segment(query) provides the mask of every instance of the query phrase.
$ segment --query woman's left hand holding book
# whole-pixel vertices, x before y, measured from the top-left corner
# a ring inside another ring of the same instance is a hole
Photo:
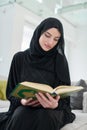
[[[35,100],[31,98],[27,99],[21,99],[21,104],[24,106],[29,106],[36,107],[40,106],[40,104],[38,100]]]

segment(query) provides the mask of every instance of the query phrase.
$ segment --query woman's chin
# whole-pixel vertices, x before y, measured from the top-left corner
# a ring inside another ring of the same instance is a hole
[[[45,51],[48,51],[52,49],[45,47],[41,48]]]

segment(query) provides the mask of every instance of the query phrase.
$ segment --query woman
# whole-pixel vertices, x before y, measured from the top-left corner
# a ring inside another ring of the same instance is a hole
[[[41,22],[34,32],[32,39],[31,38],[30,48],[26,50],[23,52],[19,52],[14,55],[12,62],[8,79],[7,88],[7,97],[11,104],[8,112],[4,114],[3,119],[1,122],[0,130],[29,130],[61,130],[59,129],[65,125],[65,124],[70,123],[75,119],[75,115],[71,112],[70,103],[70,97],[63,98],[61,99],[59,95],[54,98],[49,94],[44,95],[41,93],[36,94],[36,96],[37,100],[33,100],[32,98],[28,99],[18,99],[14,97],[13,98],[10,94],[17,84],[24,81],[36,82],[50,85],[54,88],[59,85],[70,85],[70,78],[68,66],[66,58],[64,52],[64,39],[63,28],[61,23],[58,19],[54,18],[47,18]]]

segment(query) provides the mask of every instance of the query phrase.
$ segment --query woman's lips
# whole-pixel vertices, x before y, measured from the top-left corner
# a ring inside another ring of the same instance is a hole
[[[51,47],[50,46],[45,44],[45,46],[47,49],[51,49]]]

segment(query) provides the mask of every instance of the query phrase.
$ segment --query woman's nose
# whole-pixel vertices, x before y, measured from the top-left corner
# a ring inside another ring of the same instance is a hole
[[[52,45],[54,41],[53,38],[50,38],[49,40],[49,44]]]

